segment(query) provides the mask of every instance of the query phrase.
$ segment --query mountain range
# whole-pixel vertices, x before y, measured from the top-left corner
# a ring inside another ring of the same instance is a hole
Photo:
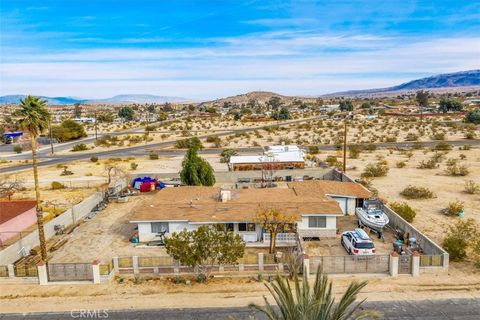
[[[322,97],[374,96],[398,94],[404,92],[414,91],[422,89],[436,90],[447,89],[455,89],[476,87],[480,86],[480,69],[438,75],[414,80],[396,86],[384,88],[345,91],[322,95]],[[194,100],[188,98],[165,96],[160,96],[145,94],[124,94],[105,99],[87,99],[67,97],[42,97],[51,105],[62,105],[80,103],[116,104],[127,103],[142,103],[189,102]],[[258,91],[206,102],[206,104],[221,103],[228,101],[234,103],[245,103],[250,99],[255,99],[259,102],[265,102],[273,96],[277,96],[285,100],[292,100],[300,97],[302,100],[315,99],[315,97],[306,97],[284,96],[271,92],[266,92]],[[0,104],[13,104],[18,102],[25,95],[8,95],[0,97]]]
[[[104,99],[87,99],[67,97],[53,97],[41,96],[41,98],[45,99],[49,105],[66,105],[80,103],[87,103],[110,104],[133,103],[154,103],[177,102],[186,102],[191,100],[179,97],[164,96],[160,96],[145,94],[124,94],[122,95],[117,95],[113,97]],[[25,97],[25,95],[7,95],[0,97],[0,104],[15,104],[19,102],[19,100]]]

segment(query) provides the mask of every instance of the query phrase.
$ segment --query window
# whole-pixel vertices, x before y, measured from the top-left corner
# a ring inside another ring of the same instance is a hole
[[[169,226],[168,222],[155,222],[151,223],[151,231],[152,233],[156,233],[169,232]]]
[[[226,223],[225,226],[225,230],[228,231],[234,231],[234,224],[232,223]]]
[[[326,217],[324,216],[310,216],[308,221],[309,228],[326,228]]]
[[[254,232],[256,228],[255,227],[255,223],[239,223],[238,226],[238,231],[241,232],[246,232],[246,231],[250,232]]]

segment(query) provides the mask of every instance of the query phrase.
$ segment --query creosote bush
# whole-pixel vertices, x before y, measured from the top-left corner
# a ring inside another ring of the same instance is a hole
[[[443,211],[445,215],[450,216],[458,216],[458,214],[464,210],[464,203],[460,201],[454,201],[449,203],[447,208]]]
[[[88,150],[88,148],[86,144],[82,143],[77,143],[79,144],[75,144],[72,149],[73,152],[82,151]]]
[[[464,189],[466,193],[470,194],[474,194],[480,191],[480,185],[476,183],[476,182],[472,180],[469,180],[465,182],[465,189]]]
[[[51,184],[52,191],[53,190],[64,189],[65,187],[62,183],[55,181],[54,180]]]
[[[396,202],[394,202],[388,205],[398,214],[404,219],[408,222],[413,222],[414,218],[415,218],[416,214],[415,210],[410,207],[406,202],[400,202],[402,203]]]
[[[371,163],[366,166],[363,173],[360,175],[363,177],[379,177],[386,176],[389,170],[387,162],[385,160],[381,160],[374,164]]]
[[[418,186],[408,185],[400,194],[403,196],[408,199],[426,199],[433,198],[434,196],[433,192],[431,191],[427,188],[423,187],[416,187]]]
[[[159,158],[158,154],[151,153],[149,156],[149,159],[152,160],[158,160]]]
[[[90,161],[94,163],[98,161],[98,157],[96,156],[92,156],[90,159]]]

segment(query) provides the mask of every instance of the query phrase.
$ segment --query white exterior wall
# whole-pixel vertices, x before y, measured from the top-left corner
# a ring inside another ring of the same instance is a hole
[[[304,230],[327,230],[325,229],[331,230],[335,230],[336,232],[336,216],[326,216],[326,228],[309,228],[308,219],[309,216],[302,216],[302,220],[298,223],[297,227],[299,231]]]
[[[343,197],[339,196],[331,196],[332,198],[338,202],[341,209],[343,213],[347,215],[351,215],[355,214],[356,198]]]

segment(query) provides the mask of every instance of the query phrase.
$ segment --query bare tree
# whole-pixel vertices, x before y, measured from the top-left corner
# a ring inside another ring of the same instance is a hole
[[[11,201],[11,197],[15,192],[20,191],[24,188],[23,181],[15,179],[13,180],[1,180],[0,183],[0,198],[2,198],[7,197]]]

